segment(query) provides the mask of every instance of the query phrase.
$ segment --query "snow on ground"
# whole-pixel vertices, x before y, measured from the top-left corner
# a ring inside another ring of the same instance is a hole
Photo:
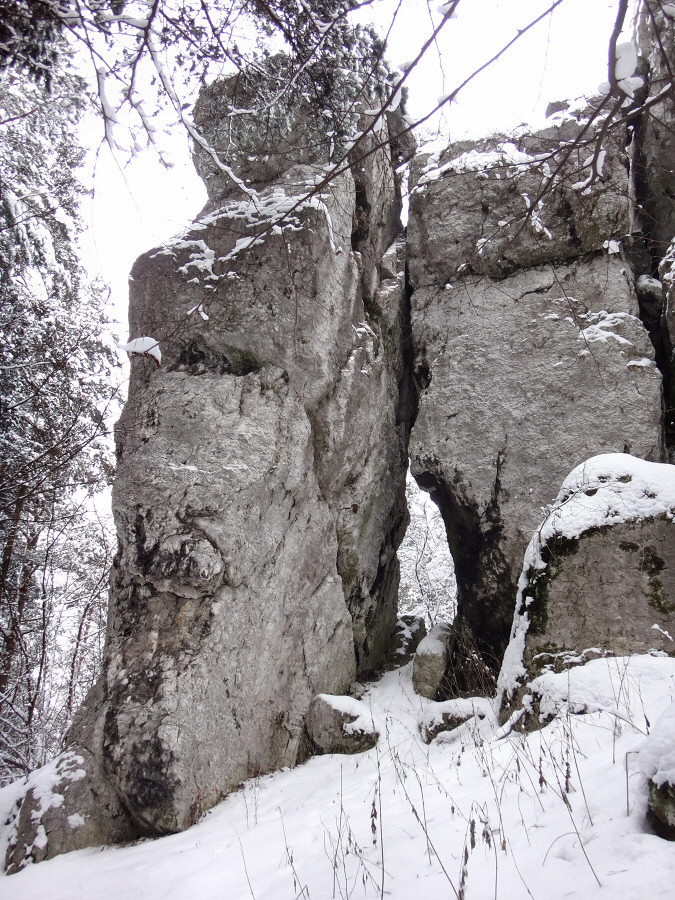
[[[434,704],[413,694],[410,665],[386,675],[364,695],[377,721],[386,723],[377,748],[357,756],[320,756],[297,768],[252,780],[185,833],[127,847],[77,851],[0,880],[0,897],[21,900],[207,900],[218,898],[277,900],[386,897],[401,900],[464,897],[470,900],[612,896],[612,900],[671,897],[675,874],[674,845],[653,835],[644,821],[648,789],[637,758],[648,730],[675,697],[675,659],[646,656],[594,661],[550,680],[548,687],[562,711],[550,725],[528,736],[485,730],[485,716],[476,732],[462,725],[454,742],[449,734],[427,746],[419,738],[418,721],[432,712]],[[586,713],[572,716],[560,701],[567,696],[573,709],[581,697]],[[0,793],[0,810],[4,811],[11,787]]]

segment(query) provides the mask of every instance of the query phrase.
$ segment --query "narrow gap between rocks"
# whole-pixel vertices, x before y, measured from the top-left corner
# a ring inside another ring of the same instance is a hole
[[[457,589],[453,559],[448,546],[445,526],[439,508],[427,493],[421,490],[408,469],[406,481],[406,496],[410,520],[405,536],[397,552],[401,569],[399,593],[399,615],[414,615],[424,619],[428,628],[440,622],[451,623],[455,618],[457,607]]]

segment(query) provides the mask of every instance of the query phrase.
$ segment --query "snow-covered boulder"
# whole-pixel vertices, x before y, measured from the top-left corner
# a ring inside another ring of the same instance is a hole
[[[366,703],[349,696],[340,696],[320,694],[313,699],[308,712],[306,721],[307,733],[314,747],[323,753],[357,753],[374,748],[379,738],[379,733],[374,723],[370,709]]]
[[[113,789],[104,778],[97,761],[89,752],[80,749],[63,751],[55,760],[31,773],[24,782],[12,786],[16,793],[16,801],[8,819],[0,831],[0,852],[5,854],[5,865],[8,875],[18,871],[27,864],[52,858],[63,852],[105,843],[114,843],[132,839],[136,834],[133,824]]]
[[[653,651],[675,654],[675,466],[648,462],[626,454],[607,454],[592,458],[575,468],[565,480],[557,498],[534,533],[525,555],[511,635],[499,678],[499,688],[508,711],[515,693],[531,692],[532,680],[545,671],[559,671],[603,654],[623,655]]]
[[[653,727],[645,741],[639,755],[639,765],[649,784],[649,814],[659,834],[671,840],[675,840],[675,703],[671,703]]]
[[[449,741],[463,737],[469,731],[475,738],[482,729],[494,728],[496,721],[494,709],[494,704],[491,699],[480,697],[457,698],[429,705],[419,719],[420,732],[425,743],[429,743],[442,734],[444,739]]]
[[[445,623],[438,623],[431,628],[429,632],[419,644],[415,653],[413,664],[413,686],[416,693],[432,700],[437,694],[447,667],[450,656],[450,642],[453,632],[452,625]]]

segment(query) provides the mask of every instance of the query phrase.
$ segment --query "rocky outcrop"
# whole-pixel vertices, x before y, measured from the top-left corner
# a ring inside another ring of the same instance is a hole
[[[639,20],[638,37],[646,83],[641,98],[650,111],[636,119],[634,146],[634,160],[636,207],[634,242],[634,261],[637,271],[652,287],[647,304],[641,302],[641,314],[656,348],[657,361],[664,375],[666,406],[665,424],[671,462],[675,461],[675,360],[673,356],[675,345],[675,322],[672,290],[673,240],[675,233],[675,131],[675,105],[672,99],[672,77],[675,65],[675,21],[672,10],[653,3],[643,5]],[[658,282],[658,277],[663,280],[663,291]]]
[[[655,123],[637,130],[638,178],[630,178],[629,131],[596,105],[560,108],[544,131],[458,144],[413,162],[407,251],[402,239],[397,164],[413,151],[401,112],[369,113],[369,95],[350,96],[344,66],[319,117],[302,90],[277,95],[288,74],[282,57],[268,57],[263,68],[205,88],[194,115],[204,137],[194,156],[210,193],[206,210],[181,238],[140,258],[132,270],[130,322],[133,351],[129,398],[116,432],[119,469],[113,500],[120,548],[114,564],[105,670],[69,733],[70,746],[55,764],[49,797],[31,780],[16,807],[8,863],[12,868],[95,842],[182,830],[247,777],[298,762],[308,751],[361,750],[377,739],[376,728],[361,728],[362,708],[343,695],[355,679],[382,666],[397,621],[398,547],[406,524],[405,473],[410,427],[416,417],[410,451],[413,473],[441,508],[457,572],[458,619],[420,642],[414,664],[415,688],[426,698],[490,692],[509,637],[519,583],[517,624],[502,675],[527,681],[543,665],[567,664],[570,654],[671,650],[673,591],[673,505],[656,510],[646,487],[635,515],[615,519],[613,505],[592,498],[637,496],[640,460],[663,460],[662,371],[669,377],[657,268],[674,230],[669,209],[671,137]],[[577,483],[540,522],[557,486],[573,467],[601,452],[635,460],[631,471]],[[421,723],[428,741],[444,730],[479,729],[486,715],[454,702]],[[603,514],[574,533],[545,530],[578,500]],[[241,109],[258,101],[264,81],[265,128],[251,129]],[[538,551],[519,582],[524,551],[537,526]],[[653,224],[637,233],[633,194]],[[672,295],[672,258],[660,270]],[[651,96],[661,64],[653,58]]]
[[[82,782],[90,799],[66,793],[52,820],[44,818],[33,793],[24,796],[10,860],[15,867],[36,856],[31,828],[45,827],[43,857],[94,842],[182,830],[247,777],[296,763],[306,751],[305,720],[314,695],[344,693],[356,676],[380,666],[397,622],[398,546],[406,527],[405,479],[410,412],[402,335],[406,320],[403,247],[396,243],[400,198],[384,124],[380,143],[354,174],[347,169],[321,192],[324,169],[314,160],[287,160],[283,169],[246,171],[255,194],[231,181],[227,190],[213,189],[207,209],[183,237],[138,259],[130,275],[130,336],[152,336],[161,350],[161,367],[153,356],[133,356],[128,400],[116,429],[118,471],[113,500],[120,547],[113,569],[105,667],[99,687],[70,733],[71,752],[81,758],[84,746],[95,764]],[[84,840],[71,839],[65,822],[89,815],[94,798],[103,789],[114,798],[114,813],[127,829],[112,828],[104,816]]]
[[[195,803],[204,809],[246,777],[297,761],[305,714],[315,693],[342,693],[358,672],[377,666],[396,621],[397,545],[405,526],[404,482],[406,425],[396,421],[398,383],[403,377],[397,339],[402,311],[401,275],[384,282],[373,299],[379,319],[365,312],[357,259],[350,249],[356,196],[353,179],[347,172],[324,199],[312,198],[285,226],[237,254],[251,209],[247,203],[228,204],[170,250],[142,257],[132,272],[131,331],[158,335],[164,353],[162,370],[136,362],[128,402],[117,430],[120,464],[114,499],[122,550],[114,572],[105,756],[115,783],[142,827],[150,832],[185,828],[194,818]],[[283,182],[262,192],[262,205],[294,204],[307,186],[308,172],[291,170]]]
[[[504,719],[517,707],[523,694],[537,695],[532,682],[545,671],[559,672],[600,655],[628,656],[649,651],[672,653],[675,648],[675,471],[671,465],[646,462],[624,453],[594,457],[574,469],[564,482],[556,500],[533,535],[525,555],[511,635],[499,679]]]
[[[655,461],[663,459],[661,378],[649,338],[641,322],[630,267],[622,255],[621,239],[630,227],[625,142],[616,130],[603,158],[601,179],[564,150],[594,112],[558,113],[547,130],[536,135],[451,146],[437,157],[419,157],[414,164],[409,235],[412,323],[416,375],[421,394],[411,445],[412,472],[441,507],[455,564],[458,586],[458,627],[467,626],[475,646],[487,662],[497,666],[507,642],[523,552],[545,506],[568,471],[581,460],[599,452],[622,451]]]
[[[334,429],[324,405],[348,406],[355,385],[375,361],[374,341],[359,307],[358,273],[349,253],[353,188],[345,177],[334,208],[310,206],[296,217],[292,252],[283,233],[271,234],[241,255],[235,249],[247,227],[245,203],[222,209],[170,250],[142,257],[132,272],[131,330],[157,336],[164,353],[161,370],[145,360],[134,361],[129,398],[117,430],[119,466],[114,498],[121,548],[114,568],[106,684],[108,700],[103,751],[110,776],[141,831],[153,833],[181,830],[244,778],[297,760],[305,712],[315,692],[344,690],[356,674],[352,625],[337,564],[339,548],[336,519],[330,505],[344,486],[331,451],[346,438],[347,422]],[[371,566],[367,574],[355,567],[351,577],[373,584],[385,549],[374,537],[364,551]],[[356,441],[351,451],[362,463],[365,447]],[[273,204],[280,193],[271,187],[262,198]]]
[[[609,239],[619,239],[628,231],[630,210],[627,200],[629,187],[624,133],[612,132],[603,160],[602,179],[593,179],[590,164],[582,165],[577,154],[566,149],[588,126],[589,117],[597,115],[591,107],[555,113],[548,128],[533,135],[524,131],[509,137],[499,135],[473,142],[465,141],[450,145],[439,154],[419,153],[413,164],[408,248],[411,281],[415,290],[444,288],[465,276],[482,276],[498,281],[515,272],[539,266],[577,260],[582,254],[597,253]]]
[[[354,182],[355,201],[351,247],[357,254],[365,304],[371,304],[380,282],[382,258],[400,231],[400,192],[396,167],[413,156],[417,145],[399,107],[379,114],[382,88],[373,83],[362,85],[358,101],[351,97],[354,87],[342,82],[351,75],[340,68],[331,74],[331,83],[323,100],[326,107],[318,113],[315,99],[297,86],[298,76],[283,53],[268,58],[260,69],[252,69],[228,79],[217,80],[202,90],[193,115],[207,146],[195,145],[194,163],[207,188],[210,208],[216,208],[229,197],[241,194],[241,189],[258,188],[282,179],[289,170],[311,164],[316,182],[330,193],[332,189],[332,163],[346,157]],[[251,111],[263,107],[255,116],[256,125],[252,128]],[[396,279],[396,264],[388,276]],[[228,159],[229,167],[224,169],[221,159]],[[358,133],[358,142],[350,138]],[[376,307],[368,312],[377,315]]]

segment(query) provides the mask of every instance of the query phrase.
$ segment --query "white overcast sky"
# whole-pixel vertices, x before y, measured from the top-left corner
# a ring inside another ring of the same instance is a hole
[[[458,101],[448,108],[441,123],[445,137],[454,140],[468,135],[484,134],[540,119],[548,101],[593,93],[607,75],[607,45],[616,13],[617,0],[566,0],[552,15],[521,39],[501,62],[491,67],[463,91]],[[127,276],[135,257],[181,230],[201,210],[206,194],[190,163],[187,137],[178,130],[164,141],[175,163],[172,169],[164,171],[151,151],[128,163],[122,158],[114,160],[106,145],[100,149],[96,163],[93,200],[85,204],[84,213],[88,231],[85,249],[89,267],[112,286],[113,317],[119,321],[119,338],[126,339]],[[410,80],[409,112],[418,118],[484,62],[550,4],[550,0],[460,0],[456,18],[448,22],[439,41]],[[391,10],[400,5],[398,17],[388,40],[388,58],[395,67],[413,58],[429,33],[439,0],[429,4],[424,0],[376,0],[362,16],[384,29],[391,20]],[[96,141],[97,122],[89,138]]]

